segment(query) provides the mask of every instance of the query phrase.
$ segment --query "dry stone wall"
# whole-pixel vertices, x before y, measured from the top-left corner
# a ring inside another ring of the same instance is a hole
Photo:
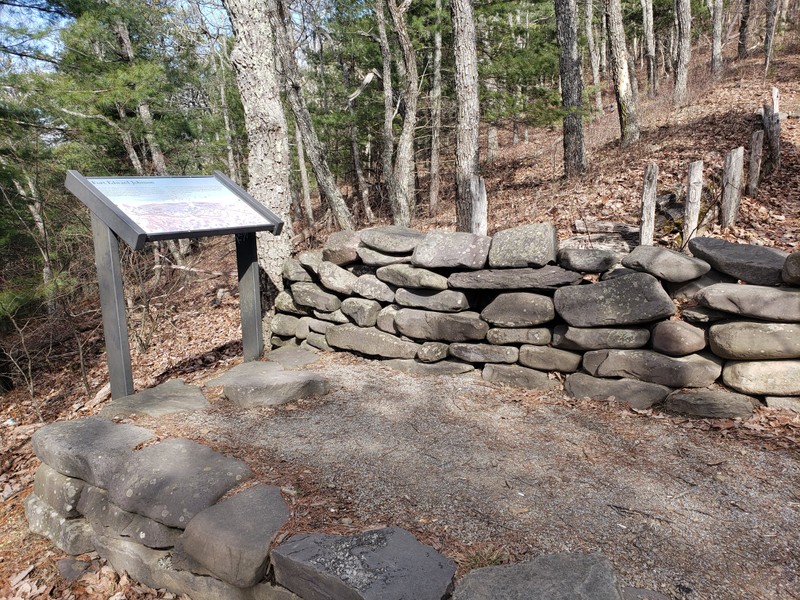
[[[334,233],[321,251],[304,252],[284,264],[285,289],[275,302],[279,312],[272,325],[273,344],[310,346],[327,351],[348,351],[383,359],[396,368],[416,373],[459,373],[481,368],[483,379],[515,386],[546,389],[561,385],[549,373],[563,373],[565,390],[573,396],[620,399],[639,409],[662,403],[667,410],[704,417],[747,417],[761,402],[784,406],[800,403],[800,254],[706,237],[691,239],[688,254],[651,246],[640,246],[626,253],[608,249],[559,248],[555,227],[549,224],[522,225],[490,236],[435,231],[427,233],[393,226]]]

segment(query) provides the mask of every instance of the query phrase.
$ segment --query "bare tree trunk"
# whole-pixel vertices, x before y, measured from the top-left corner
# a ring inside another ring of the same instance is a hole
[[[382,59],[382,74],[384,109],[384,113],[381,156],[382,160],[382,169],[386,187],[390,200],[396,197],[393,191],[395,184],[393,173],[394,153],[394,134],[393,130],[394,112],[394,95],[392,79],[391,58],[391,53],[386,32],[386,26],[384,12],[384,0],[376,0],[375,8]],[[392,205],[393,216],[396,215],[395,207]]]
[[[738,44],[738,57],[740,60],[746,58],[747,54],[747,42],[750,16],[751,0],[742,0],[742,5],[739,29]]]
[[[466,231],[474,233],[486,234],[489,225],[480,217],[486,214],[479,191],[479,94],[476,37],[471,0],[450,0],[454,32],[454,45],[456,98],[458,108],[456,130],[456,231]]]
[[[241,183],[241,178],[235,157],[233,145],[233,139],[230,118],[230,112],[227,98],[225,80],[225,64],[228,58],[224,50],[225,41],[223,40],[220,45],[223,49],[218,53],[219,65],[219,84],[220,104],[223,117],[228,167],[231,179],[237,183]]]
[[[259,0],[225,0],[225,6],[229,14],[235,38],[231,59],[236,71],[237,81],[242,100],[249,142],[248,168],[250,193],[278,215],[287,215],[291,207],[289,176],[290,167],[287,125],[281,99],[281,86],[276,67],[275,39],[265,4]],[[291,253],[291,225],[287,222],[281,235],[277,238],[267,234],[259,236],[259,260],[267,275],[266,294],[271,308],[277,292],[283,289],[282,266]],[[270,329],[265,326],[265,336]]]
[[[555,9],[558,44],[560,48],[559,61],[562,91],[562,107],[564,111],[563,128],[564,172],[567,179],[585,173],[588,167],[584,143],[582,105],[583,84],[578,46],[578,21],[576,0],[555,0]]]
[[[640,134],[638,118],[638,106],[634,98],[629,75],[627,52],[620,0],[604,0],[607,24],[611,53],[611,63],[621,131],[621,142],[624,147],[638,141]]]
[[[305,161],[306,161],[305,153],[302,139],[302,135],[299,128],[295,122],[295,143],[301,184],[302,204],[305,213],[307,225],[314,226],[314,220],[313,209],[311,203],[309,180]]]
[[[765,60],[764,65],[766,78],[768,72],[772,55],[774,39],[776,28],[778,4],[778,0],[767,0],[764,48]]]
[[[719,76],[722,71],[722,40],[723,18],[723,0],[713,0],[713,10],[712,14],[713,18],[712,47],[711,72],[713,76]]]
[[[492,164],[497,157],[499,151],[497,126],[493,123],[488,125],[487,136],[487,163]]]
[[[687,102],[687,94],[688,72],[691,55],[691,0],[676,0],[676,10],[678,29],[678,56],[675,80],[674,101],[674,106],[684,106]]]
[[[595,103],[596,109],[601,115],[603,112],[603,106],[601,85],[600,72],[600,54],[598,46],[594,36],[594,23],[593,10],[594,0],[585,0],[585,33],[587,40],[587,44],[589,51],[592,74],[592,84],[595,89]]]
[[[607,76],[609,68],[608,61],[608,23],[605,16],[601,19],[600,42],[600,71],[603,76]]]
[[[641,0],[643,16],[643,26],[645,46],[645,53],[647,69],[647,80],[648,96],[652,97],[655,95],[657,83],[656,70],[655,37],[654,36],[653,7],[652,0]]]
[[[434,37],[433,70],[433,78],[430,102],[431,106],[431,139],[429,199],[429,213],[434,216],[437,211],[440,186],[440,168],[441,102],[442,83],[441,78],[442,41],[441,22],[442,0],[435,0],[436,19]]]

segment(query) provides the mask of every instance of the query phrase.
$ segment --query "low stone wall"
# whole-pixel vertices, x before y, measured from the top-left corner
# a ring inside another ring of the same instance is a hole
[[[651,246],[639,246],[628,252],[559,246],[555,228],[549,224],[532,224],[501,231],[493,237],[437,231],[426,233],[392,226],[332,234],[322,251],[302,253],[284,264],[285,291],[275,300],[278,313],[271,324],[274,346],[305,345],[324,350],[345,350],[388,360],[392,366],[418,373],[459,373],[481,368],[485,380],[530,388],[551,388],[561,385],[551,372],[564,373],[564,388],[575,397],[618,398],[641,410],[662,402],[665,409],[691,415],[723,418],[748,417],[761,402],[782,406],[800,403],[800,253],[789,254],[772,248],[701,237],[689,241],[691,255]]]

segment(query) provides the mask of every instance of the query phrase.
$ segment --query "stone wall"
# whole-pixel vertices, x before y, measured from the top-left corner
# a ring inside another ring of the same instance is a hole
[[[324,350],[343,350],[388,360],[393,367],[419,373],[462,373],[479,367],[485,380],[523,387],[548,389],[562,385],[550,373],[563,373],[565,390],[576,397],[618,398],[641,410],[662,402],[666,409],[684,414],[712,417],[748,417],[761,402],[782,406],[799,401],[800,378],[800,254],[703,237],[689,241],[690,255],[650,245],[627,251],[559,246],[555,228],[549,224],[532,224],[501,231],[492,237],[439,231],[424,233],[394,226],[332,234],[322,251],[304,252],[284,264],[285,289],[275,301],[278,312],[272,323],[273,345],[305,345]]]

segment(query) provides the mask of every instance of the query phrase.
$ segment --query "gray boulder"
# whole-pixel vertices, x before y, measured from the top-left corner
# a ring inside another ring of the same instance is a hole
[[[720,239],[704,237],[695,237],[689,241],[689,249],[693,255],[706,261],[716,270],[751,284],[760,285],[779,285],[782,281],[781,272],[787,256],[785,252],[772,248],[754,245],[733,243]]]
[[[251,587],[263,579],[266,573],[270,546],[277,533],[289,519],[290,512],[277,487],[260,484],[241,492],[197,514],[186,527],[180,542],[181,550],[218,578],[240,588]]]
[[[326,334],[326,340],[331,347],[358,352],[365,355],[389,358],[414,358],[419,350],[419,344],[398,339],[397,337],[374,328],[364,328],[348,324],[330,327]]]
[[[747,360],[789,359],[800,358],[800,323],[772,323],[741,321],[736,321],[713,325],[709,331],[709,340],[712,352],[724,359]]]
[[[416,359],[424,363],[434,363],[445,359],[448,355],[448,344],[440,342],[425,342],[419,348]]]
[[[515,363],[519,356],[519,349],[515,347],[486,344],[453,343],[449,345],[449,354],[454,357],[469,363]]]
[[[284,262],[282,270],[282,275],[284,279],[294,282],[312,282],[312,277],[298,260],[292,258],[288,258]]]
[[[554,298],[555,310],[570,325],[576,327],[593,327],[616,326],[651,322],[671,316],[676,312],[675,305],[656,278],[646,273],[637,273],[588,285],[567,287],[556,290]]]
[[[378,314],[381,309],[380,303],[374,300],[358,298],[347,298],[342,302],[341,311],[355,322],[359,327],[373,327],[376,323]]]
[[[393,289],[388,285],[380,280],[374,275],[367,274],[359,277],[353,288],[353,292],[359,296],[369,299],[376,300],[381,302],[390,303],[394,301],[395,294]]]
[[[346,265],[357,261],[358,257],[357,250],[361,242],[360,233],[356,231],[348,230],[333,232],[328,238],[322,250],[322,259],[340,266]]]
[[[290,289],[295,302],[297,305],[309,307],[320,311],[331,312],[338,310],[341,305],[341,300],[336,296],[327,292],[314,283],[305,283],[301,282],[292,284]]]
[[[577,398],[587,397],[594,400],[606,400],[612,398],[626,403],[633,408],[645,410],[662,401],[673,391],[670,387],[632,379],[615,379],[597,378],[584,373],[573,373],[566,377],[564,385],[566,392],[571,396]]]
[[[715,270],[711,270],[699,278],[684,282],[676,283],[664,282],[665,289],[672,298],[677,300],[688,301],[694,300],[697,294],[704,289],[712,285],[719,283],[736,283],[736,279]]]
[[[545,328],[495,328],[489,330],[486,335],[486,339],[490,344],[505,345],[525,344],[536,345],[548,345],[551,341],[551,333],[549,329]]]
[[[723,382],[729,387],[745,394],[754,394],[774,396],[793,396],[800,395],[800,360],[774,360],[770,361],[731,361],[726,363],[723,372]]]
[[[591,375],[599,377],[625,377],[672,387],[707,387],[716,381],[722,371],[721,360],[711,355],[695,354],[683,357],[670,357],[648,350],[599,350],[587,352],[584,356],[583,366]]]
[[[642,328],[582,328],[565,325],[559,325],[554,328],[553,335],[553,346],[561,349],[582,351],[604,349],[631,349],[640,348],[646,345],[650,337],[649,329]]]
[[[71,555],[78,555],[94,551],[94,545],[92,539],[92,528],[85,519],[67,519],[33,493],[28,496],[25,501],[25,515],[31,532],[46,537],[58,548]]]
[[[342,324],[350,322],[349,318],[340,310],[342,309],[338,309],[332,312],[328,312],[315,310],[314,309],[313,314],[317,319],[328,322],[334,324]]]
[[[557,262],[561,267],[574,271],[586,273],[601,273],[606,271],[619,261],[620,257],[620,253],[605,249],[563,248],[558,251]]]
[[[346,295],[352,294],[354,286],[358,278],[354,274],[332,262],[324,261],[319,265],[318,272],[321,284],[329,290]]]
[[[428,268],[454,268],[481,269],[485,266],[491,242],[491,237],[463,232],[430,232],[418,243],[413,253],[411,261],[413,265]]]
[[[411,338],[425,340],[453,342],[477,341],[484,339],[489,328],[488,324],[476,313],[468,311],[457,313],[444,313],[405,308],[400,310],[395,314],[394,325],[398,332]]]
[[[680,390],[674,392],[667,397],[664,404],[664,409],[668,411],[686,415],[713,418],[749,418],[759,404],[756,399],[746,395],[716,390],[698,390],[686,391]]]
[[[236,381],[226,384],[223,389],[225,397],[238,406],[245,408],[280,405],[303,398],[325,395],[329,392],[329,385],[327,380],[319,375],[310,372],[286,371],[279,369],[268,369],[261,372],[239,377]],[[300,348],[291,348],[296,351]]]
[[[251,477],[253,472],[243,462],[223,455],[195,442],[185,439],[170,439],[134,452],[116,471],[108,488],[110,501],[121,509],[148,517],[170,527],[184,528],[196,514],[212,505],[228,491]]]
[[[74,518],[80,516],[77,507],[85,482],[81,480],[63,475],[45,464],[42,464],[37,470],[35,475],[33,492],[37,497],[62,516],[66,518]]]
[[[487,289],[510,290],[520,289],[537,290],[551,290],[561,286],[570,285],[581,280],[581,275],[573,271],[569,271],[557,266],[547,266],[540,268],[498,269],[490,269],[473,272],[459,272],[451,274],[448,279],[449,287],[457,289],[476,289],[483,290]]]
[[[601,554],[556,554],[541,556],[529,562],[480,568],[470,572],[461,580],[452,600],[533,600],[622,600],[621,592],[610,562]]]
[[[549,379],[547,373],[540,371],[523,367],[518,365],[494,364],[486,364],[482,372],[482,378],[487,381],[515,387],[540,390],[550,390],[560,387],[560,384],[556,381]]]
[[[274,549],[271,554],[276,582],[307,600],[440,600],[449,594],[456,568],[453,562],[430,547],[420,543],[409,533],[395,526],[348,536],[317,534],[295,535]]]
[[[622,260],[623,266],[639,271],[644,271],[660,279],[672,282],[684,282],[696,279],[710,271],[711,267],[707,262],[669,249],[653,246],[638,246]]]
[[[505,327],[527,327],[548,322],[554,319],[555,315],[552,299],[546,296],[524,292],[499,294],[481,313],[481,318],[494,326]]]
[[[292,337],[296,335],[299,322],[299,318],[291,315],[280,313],[276,313],[270,324],[270,330],[275,334],[284,337]]]
[[[361,231],[361,240],[362,244],[380,252],[391,254],[411,254],[415,249],[419,243],[425,236],[425,234],[416,230],[400,226],[392,225],[390,226],[377,227],[366,229]]]
[[[524,366],[543,371],[556,371],[568,373],[574,372],[580,367],[582,359],[582,355],[564,350],[545,346],[524,345],[520,348],[519,357],[519,362]]]
[[[326,334],[323,334],[314,332],[310,332],[307,338],[303,343],[305,344],[307,343],[310,347],[327,352],[334,352],[333,348],[329,345],[327,341]],[[301,349],[303,347],[301,343]]]
[[[419,308],[441,312],[460,312],[470,307],[467,298],[463,292],[452,290],[435,291],[433,290],[410,290],[403,288],[396,290],[395,299],[398,305],[415,308]]]
[[[697,294],[696,298],[700,304],[710,308],[727,312],[733,314],[780,322],[800,322],[800,289],[794,288],[777,288],[753,285],[742,285],[721,283],[706,288]]]
[[[555,262],[558,243],[557,231],[551,223],[538,223],[536,224],[524,225],[498,232],[493,237],[488,257],[489,267],[494,268],[542,267],[550,263]]]
[[[357,248],[357,253],[364,265],[379,267],[383,266],[410,262],[411,256],[409,255],[393,255],[385,254],[367,247],[361,247]]]
[[[672,356],[683,356],[702,351],[706,346],[706,333],[703,329],[682,321],[664,321],[657,324],[653,329],[651,338],[653,350]]]
[[[785,410],[791,411],[796,413],[800,413],[800,397],[765,396],[765,400],[766,404],[769,408]]]
[[[309,308],[298,306],[295,302],[290,292],[284,290],[279,292],[275,300],[275,307],[277,311],[284,313],[290,313],[300,315],[305,315],[309,313]]]
[[[303,267],[317,275],[319,266],[323,260],[323,252],[320,250],[310,251],[303,251],[297,255],[297,259]]]
[[[399,264],[395,265],[390,265],[379,268],[376,272],[377,278],[385,282],[399,287],[412,288],[418,288],[438,290],[446,290],[448,286],[447,278],[430,270],[413,266],[408,264]]]
[[[33,451],[40,460],[62,474],[82,480],[99,487],[107,488],[111,481],[112,474],[118,469],[120,464],[129,460],[132,450],[139,445],[155,438],[155,434],[149,430],[131,425],[117,425],[104,418],[98,417],[87,417],[79,419],[52,423],[37,430],[32,437]]]
[[[393,334],[397,334],[398,332],[395,326],[395,317],[400,308],[394,305],[390,305],[381,309],[378,315],[376,323],[378,329],[385,332]]]
[[[784,283],[795,286],[800,286],[800,251],[794,252],[787,257],[782,268],[781,276]]]
[[[424,363],[413,360],[397,359],[382,361],[382,365],[404,373],[421,376],[457,375],[467,373],[474,371],[474,366],[464,362],[445,360],[433,363]]]

